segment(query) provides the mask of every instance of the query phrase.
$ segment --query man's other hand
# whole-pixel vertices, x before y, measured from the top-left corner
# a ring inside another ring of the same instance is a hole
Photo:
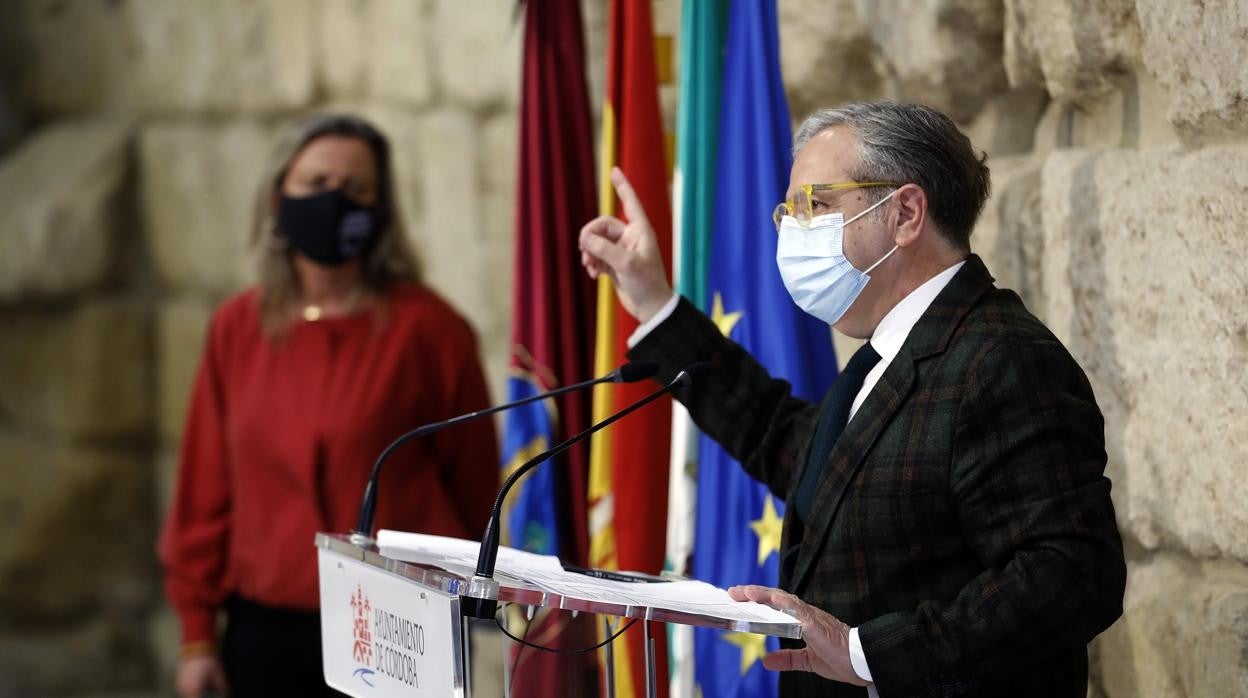
[[[754,585],[734,586],[727,590],[732,598],[739,601],[754,601],[788,613],[801,623],[806,647],[801,649],[783,649],[767,654],[763,659],[764,667],[774,671],[803,671],[812,672],[828,679],[860,686],[868,685],[855,672],[852,666],[848,648],[849,627],[831,614],[801,601],[798,597],[778,589]]]

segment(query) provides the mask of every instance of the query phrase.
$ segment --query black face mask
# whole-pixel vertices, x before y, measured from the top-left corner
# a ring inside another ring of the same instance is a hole
[[[356,203],[338,189],[303,198],[281,197],[278,212],[278,228],[294,248],[313,261],[325,265],[337,265],[356,258],[366,252],[375,242],[379,234],[378,216],[373,208]]]

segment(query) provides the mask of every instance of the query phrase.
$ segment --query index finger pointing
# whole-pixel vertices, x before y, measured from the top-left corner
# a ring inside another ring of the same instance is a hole
[[[619,167],[615,165],[611,172],[611,177],[614,188],[624,208],[624,212],[629,222],[637,222],[648,223],[648,219],[641,202],[630,182]]]

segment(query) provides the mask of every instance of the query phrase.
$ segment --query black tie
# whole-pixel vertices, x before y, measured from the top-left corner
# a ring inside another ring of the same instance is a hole
[[[856,351],[826,396],[821,407],[819,421],[799,484],[794,496],[797,513],[802,522],[808,522],[814,497],[832,448],[846,427],[851,407],[865,380],[866,376],[879,361],[881,357],[868,342]]]

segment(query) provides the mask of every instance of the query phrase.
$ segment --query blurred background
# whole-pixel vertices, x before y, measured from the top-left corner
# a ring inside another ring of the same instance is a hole
[[[511,309],[512,235],[522,14],[510,0],[5,0],[0,6],[0,483],[0,696],[168,696],[178,643],[176,624],[162,597],[154,548],[168,500],[188,393],[210,311],[252,278],[248,237],[254,194],[277,129],[301,114],[326,109],[355,111],[376,122],[394,143],[402,214],[432,284],[476,326],[495,400],[504,395]],[[1240,0],[779,0],[784,77],[794,119],[820,106],[887,96],[927,103],[952,115],[990,158],[995,191],[971,244],[1004,286],[1015,288],[1087,370],[1106,416],[1110,476],[1130,566],[1125,616],[1093,644],[1092,696],[1248,696],[1248,371],[1248,7]],[[585,0],[587,71],[595,115],[602,103],[606,0]],[[658,50],[674,59],[680,0],[653,0]],[[669,130],[674,122],[675,85],[660,88]]]

